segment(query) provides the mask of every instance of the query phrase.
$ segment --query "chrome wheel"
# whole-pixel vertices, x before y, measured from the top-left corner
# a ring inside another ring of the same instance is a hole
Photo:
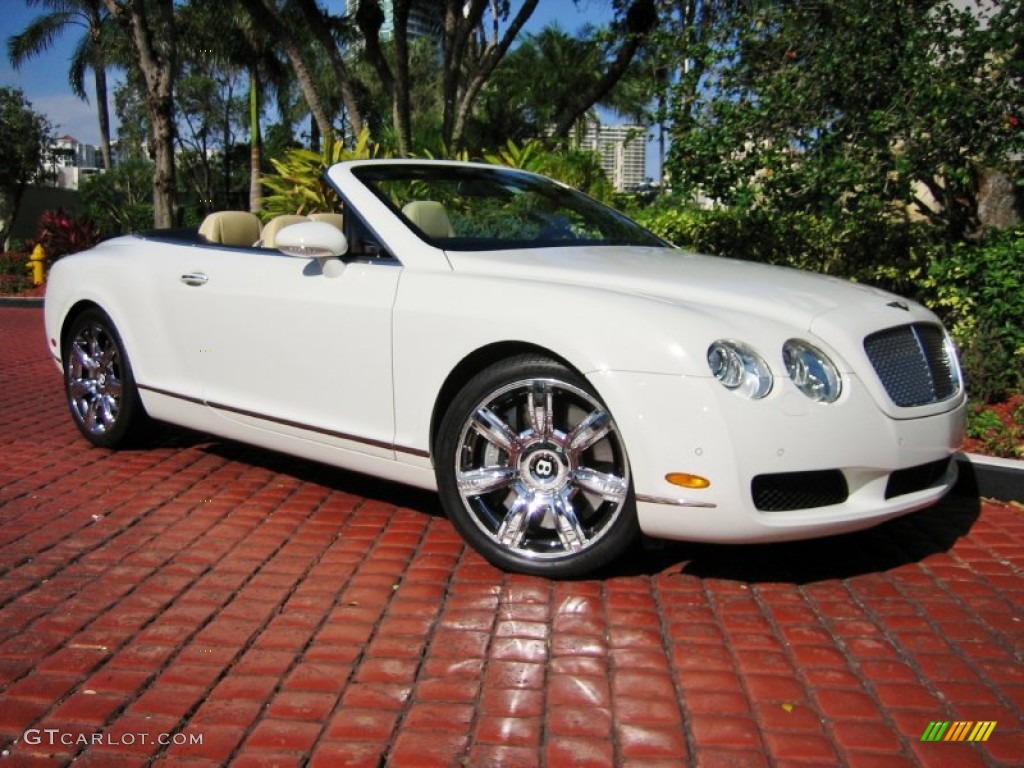
[[[516,569],[555,575],[583,572],[603,562],[634,538],[635,522],[627,455],[611,414],[578,378],[566,371],[561,376],[492,376],[501,385],[476,386],[484,392],[462,402],[468,406],[460,415],[449,460],[452,464],[451,482],[458,496],[458,512],[453,517],[465,536],[491,560]],[[542,368],[565,370],[545,360]]]
[[[77,427],[84,436],[95,445],[112,448],[122,444],[139,425],[144,416],[135,386],[130,366],[121,341],[108,317],[98,309],[90,309],[77,316],[73,321],[67,336],[63,353],[66,392],[71,413]]]
[[[117,423],[122,393],[122,380],[120,354],[117,343],[99,323],[93,322],[78,330],[70,344],[68,366],[68,394],[72,410],[86,432],[98,436],[108,433]]]

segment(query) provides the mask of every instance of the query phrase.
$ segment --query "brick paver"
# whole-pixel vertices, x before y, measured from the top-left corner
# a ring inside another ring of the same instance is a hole
[[[751,547],[668,545],[624,560],[598,579],[560,583],[501,573],[464,547],[430,495],[179,429],[159,430],[150,448],[115,453],[86,447],[65,412],[58,373],[46,357],[39,309],[0,308],[0,435],[0,766],[218,766],[514,766],[1019,765],[1024,757],[1024,578],[1024,518],[1021,507],[955,495],[935,508],[867,532],[817,542]],[[997,721],[985,743],[920,742],[929,721]]]

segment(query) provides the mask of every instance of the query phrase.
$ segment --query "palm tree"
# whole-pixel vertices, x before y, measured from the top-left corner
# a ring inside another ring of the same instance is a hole
[[[85,69],[93,69],[96,104],[101,138],[101,150],[105,168],[112,168],[110,122],[107,93],[107,66],[108,60],[104,38],[112,33],[116,26],[100,0],[25,0],[26,5],[48,9],[49,13],[44,13],[34,20],[20,33],[9,38],[7,47],[10,63],[16,68],[50,48],[57,37],[72,26],[85,28],[85,34],[76,45],[69,71],[69,83],[75,95],[84,100],[89,101],[84,86]]]

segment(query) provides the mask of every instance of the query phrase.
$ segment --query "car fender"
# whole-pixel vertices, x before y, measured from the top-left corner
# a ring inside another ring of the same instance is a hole
[[[160,321],[157,282],[161,276],[160,271],[152,269],[153,261],[160,259],[160,253],[139,253],[182,246],[148,241],[137,237],[125,237],[105,242],[92,249],[67,256],[54,264],[48,278],[45,306],[45,323],[48,347],[57,359],[61,354],[61,335],[75,307],[86,303],[95,305],[108,315],[122,340],[137,382],[160,381],[164,387],[189,394],[198,387],[193,381],[190,385],[185,365],[173,359],[172,329]]]
[[[431,451],[431,427],[442,415],[436,409],[446,407],[439,397],[451,373],[478,351],[497,345],[546,351],[588,377],[614,414],[626,404],[609,402],[615,394],[605,391],[606,372],[629,372],[674,377],[711,378],[706,361],[706,348],[713,341],[749,325],[740,314],[728,321],[718,309],[681,305],[664,299],[581,286],[549,284],[525,280],[450,274],[445,276],[409,270],[403,275],[396,304],[394,333],[396,444],[415,447],[418,451]],[[761,337],[774,335],[763,325],[757,331]],[[775,328],[775,338],[783,332]]]

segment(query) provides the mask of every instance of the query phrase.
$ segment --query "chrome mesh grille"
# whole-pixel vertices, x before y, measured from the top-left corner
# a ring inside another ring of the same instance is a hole
[[[956,395],[959,390],[959,377],[942,329],[935,325],[918,323],[888,329],[869,335],[864,341],[864,348],[890,398],[899,407],[915,407],[943,401]]]

